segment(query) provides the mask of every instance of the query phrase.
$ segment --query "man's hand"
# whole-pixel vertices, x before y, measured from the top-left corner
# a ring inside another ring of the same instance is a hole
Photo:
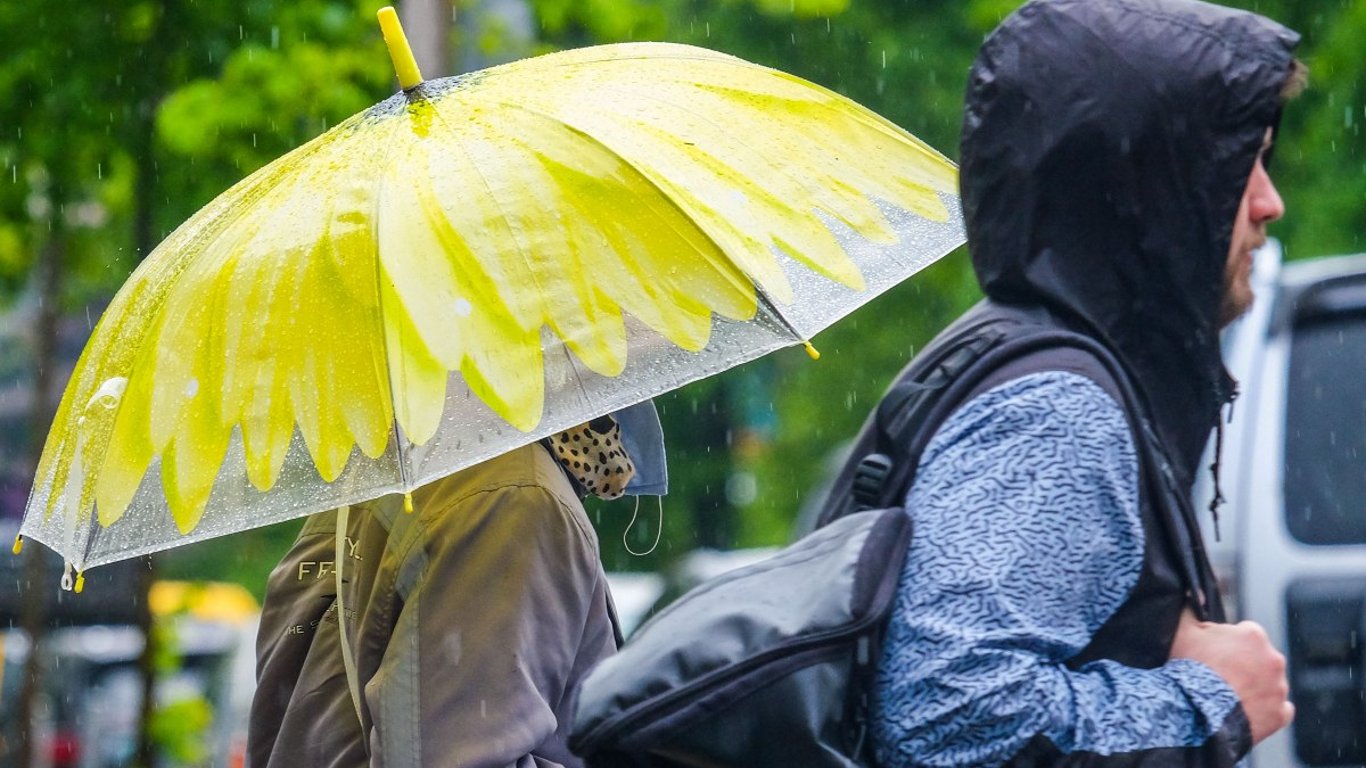
[[[1272,646],[1263,628],[1254,622],[1244,621],[1235,625],[1200,622],[1188,608],[1183,612],[1171,649],[1171,657],[1191,659],[1207,665],[1223,678],[1238,696],[1250,724],[1254,745],[1289,724],[1294,716],[1294,706],[1288,700],[1288,686],[1285,657]]]

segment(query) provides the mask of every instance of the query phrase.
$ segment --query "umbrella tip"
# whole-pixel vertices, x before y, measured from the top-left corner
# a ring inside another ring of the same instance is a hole
[[[404,494],[403,508],[405,513],[411,514],[414,510],[412,494],[409,492]]]
[[[391,5],[379,9],[377,16],[380,27],[401,87],[405,90],[409,90],[421,83],[423,79],[395,9]]]
[[[809,357],[813,360],[819,360],[820,356],[820,353],[810,341],[803,341],[804,347]]]
[[[22,553],[24,542],[22,535],[17,535],[13,544],[12,551],[14,555],[18,555]]]
[[[78,594],[83,592],[85,581],[83,571],[77,573],[74,586],[74,592]]]

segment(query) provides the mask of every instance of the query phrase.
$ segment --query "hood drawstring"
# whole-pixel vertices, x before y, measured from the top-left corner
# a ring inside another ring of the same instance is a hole
[[[1219,523],[1219,509],[1225,501],[1220,482],[1220,471],[1222,455],[1225,423],[1232,423],[1234,404],[1239,393],[1237,381],[1229,379],[1230,388],[1224,403],[1228,408],[1226,421],[1221,412],[1221,417],[1216,420],[1215,437],[1215,446],[1213,462],[1209,467],[1212,476],[1213,486],[1213,495],[1209,507],[1213,522],[1213,528],[1216,542],[1221,541]],[[1219,409],[1223,412],[1223,404]]]
[[[337,511],[334,547],[335,607],[343,665],[350,698],[359,723],[364,726],[361,704],[362,700],[362,691],[352,646],[346,624],[345,589],[346,580],[343,575],[344,562],[348,555],[347,539],[349,532],[349,505],[342,505]]]
[[[1219,522],[1219,508],[1225,500],[1220,485],[1220,467],[1222,451],[1224,430],[1224,423],[1221,418],[1216,424],[1215,454],[1213,462],[1209,468],[1211,472],[1213,481],[1213,497],[1209,505],[1209,510],[1212,516],[1214,533],[1216,542],[1221,541]]]

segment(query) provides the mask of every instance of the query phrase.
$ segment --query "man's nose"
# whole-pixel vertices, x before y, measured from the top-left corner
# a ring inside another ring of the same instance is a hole
[[[1284,215],[1285,209],[1283,201],[1269,175],[1259,159],[1254,169],[1252,181],[1254,187],[1250,209],[1250,214],[1253,221],[1260,224],[1278,220]]]

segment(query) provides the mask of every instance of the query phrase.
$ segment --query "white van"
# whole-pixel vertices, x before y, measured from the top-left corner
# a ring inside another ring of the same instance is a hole
[[[1220,511],[1218,538],[1207,509],[1212,493],[1208,472],[1201,472],[1195,495],[1210,552],[1234,616],[1259,622],[1287,656],[1297,719],[1291,728],[1268,739],[1252,753],[1253,768],[1290,768],[1294,766],[1360,766],[1366,764],[1366,521],[1366,256],[1332,258],[1282,264],[1279,246],[1274,241],[1257,253],[1253,278],[1258,298],[1251,312],[1226,332],[1225,359],[1241,390],[1225,432],[1221,477],[1225,502]]]

